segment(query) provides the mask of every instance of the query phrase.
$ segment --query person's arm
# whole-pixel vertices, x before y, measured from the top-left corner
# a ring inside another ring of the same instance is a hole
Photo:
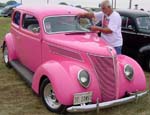
[[[107,27],[104,28],[96,26],[92,26],[89,28],[93,31],[101,32],[107,34],[113,33],[112,32],[112,30]]]

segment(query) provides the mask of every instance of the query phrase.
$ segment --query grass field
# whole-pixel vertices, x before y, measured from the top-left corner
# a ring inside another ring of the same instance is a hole
[[[2,58],[2,53],[0,50],[0,115],[56,115],[56,114],[49,112],[42,103],[39,97],[32,92],[32,90],[21,78],[13,69],[8,69],[4,64]],[[136,102],[134,102],[119,106],[103,110],[100,110],[100,114],[98,115],[150,115],[150,95],[148,95],[143,98],[140,99]],[[1,16],[0,21],[0,44],[2,44],[2,41],[4,36],[9,30],[10,23],[10,19],[8,18],[2,18]],[[78,113],[72,114],[68,113],[67,115],[95,115],[97,114],[96,111],[92,111],[94,112],[84,113]],[[149,80],[149,74],[145,72],[145,73],[147,77],[147,83]]]

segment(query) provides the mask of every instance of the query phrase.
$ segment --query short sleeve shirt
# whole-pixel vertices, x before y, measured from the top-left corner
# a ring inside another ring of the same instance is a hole
[[[102,23],[102,27],[107,27],[113,32],[109,34],[101,33],[101,37],[112,46],[115,47],[122,46],[123,43],[121,31],[121,25],[122,21],[121,20],[121,16],[116,12],[114,10],[110,16],[104,15],[104,13],[102,12],[95,13],[96,21],[97,24],[100,20]]]

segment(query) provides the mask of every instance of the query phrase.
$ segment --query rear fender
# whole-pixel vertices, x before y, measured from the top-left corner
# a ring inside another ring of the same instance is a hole
[[[12,34],[10,33],[6,34],[6,35],[4,39],[3,46],[3,52],[4,50],[5,45],[6,45],[8,49],[9,61],[11,61],[17,59],[15,48],[15,47]]]

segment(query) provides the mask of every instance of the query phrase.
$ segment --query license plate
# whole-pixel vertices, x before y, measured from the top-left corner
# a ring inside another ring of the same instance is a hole
[[[90,102],[92,102],[92,92],[87,92],[83,93],[78,93],[74,94],[74,105],[83,104]]]

